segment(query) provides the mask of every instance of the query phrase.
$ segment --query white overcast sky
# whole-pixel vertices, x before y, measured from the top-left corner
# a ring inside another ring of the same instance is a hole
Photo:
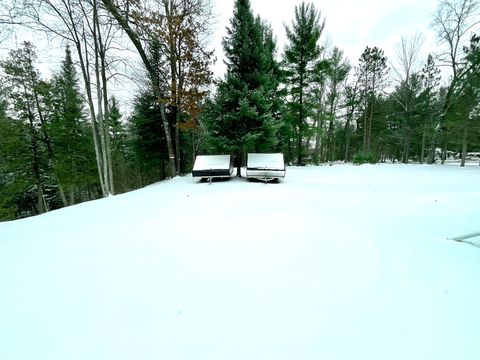
[[[342,49],[352,64],[356,65],[361,54],[366,46],[376,46],[384,50],[390,61],[395,61],[395,54],[394,47],[400,40],[402,36],[408,37],[417,32],[423,33],[426,38],[422,54],[426,58],[429,52],[435,51],[435,36],[430,26],[432,15],[436,8],[439,0],[314,0],[310,1],[326,20],[325,30],[320,41],[329,39],[331,44]],[[255,15],[259,15],[270,23],[278,42],[277,46],[278,54],[282,53],[286,40],[284,24],[290,25],[294,17],[295,6],[300,4],[302,0],[251,0],[251,6]],[[226,29],[233,14],[234,0],[214,0],[214,12],[216,16],[216,23],[214,27],[214,38],[212,44],[215,48],[217,60],[214,70],[215,76],[221,76],[225,70],[221,40],[226,34]]]

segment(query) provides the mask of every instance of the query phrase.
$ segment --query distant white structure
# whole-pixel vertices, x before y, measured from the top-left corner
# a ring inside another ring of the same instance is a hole
[[[286,171],[283,154],[279,153],[248,153],[247,166],[246,174],[247,178],[255,178],[264,181],[269,181],[285,177]]]
[[[211,182],[212,178],[228,178],[232,177],[234,170],[232,157],[229,155],[198,155],[196,158],[193,170],[192,171],[192,178],[203,178],[207,179]]]

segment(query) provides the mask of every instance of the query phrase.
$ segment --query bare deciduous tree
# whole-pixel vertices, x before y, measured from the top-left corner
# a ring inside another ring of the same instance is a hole
[[[432,26],[435,31],[440,44],[445,46],[445,50],[436,55],[439,65],[450,66],[453,73],[453,80],[456,80],[461,74],[459,73],[461,64],[461,59],[463,48],[469,40],[471,32],[479,25],[480,21],[478,18],[480,7],[480,2],[477,0],[442,0],[439,4],[433,16]]]
[[[25,20],[24,24],[32,29],[43,31],[49,36],[56,36],[74,45],[82,75],[85,93],[90,114],[99,178],[103,196],[114,193],[113,182],[113,175],[111,162],[108,125],[106,121],[108,113],[108,102],[106,76],[107,67],[105,60],[106,45],[109,41],[110,32],[105,29],[106,39],[102,37],[102,28],[100,32],[99,5],[97,0],[80,1],[68,0],[26,0],[21,5],[19,15]],[[92,73],[95,80],[92,80]]]
[[[161,0],[153,3],[146,1],[125,1],[101,0],[106,8],[129,37],[138,52],[149,75],[160,109],[170,162],[170,172],[173,177],[180,169],[181,162],[180,139],[179,133],[182,128],[181,115],[185,113],[190,117],[187,128],[192,129],[193,120],[198,114],[198,105],[205,92],[204,88],[211,83],[211,73],[209,69],[213,52],[206,51],[202,38],[208,32],[211,16],[211,6],[208,0]],[[168,63],[170,73],[162,74],[164,78],[158,79],[159,75],[146,53],[146,49],[153,39],[159,43],[161,51]],[[171,135],[170,126],[165,108],[166,104],[170,107],[174,126],[174,133]],[[168,92],[165,88],[168,83]]]
[[[392,64],[393,71],[395,79],[398,84],[399,90],[395,99],[402,108],[404,112],[403,120],[403,162],[408,164],[410,152],[410,145],[411,135],[410,126],[412,118],[412,113],[415,106],[414,101],[415,98],[413,82],[417,85],[418,83],[415,76],[419,71],[420,59],[419,55],[425,39],[423,35],[419,33],[415,33],[409,38],[402,36],[400,41],[395,47],[397,59],[397,63]]]
[[[467,43],[475,29],[479,28],[480,20],[480,0],[442,0],[437,7],[432,24],[433,29],[435,30],[440,44],[445,46],[445,50],[437,54],[437,57],[439,66],[448,66],[452,72],[451,82],[447,87],[443,105],[443,111],[440,118],[439,128],[441,129],[452,106],[455,102],[454,98],[454,94],[461,80],[465,75],[468,68],[465,63],[463,55],[463,49],[467,47]],[[442,135],[442,163],[444,162],[446,151],[446,138]],[[464,137],[462,148],[466,149],[466,137]],[[467,122],[469,117],[464,117],[463,121]],[[463,127],[467,128],[464,122]]]

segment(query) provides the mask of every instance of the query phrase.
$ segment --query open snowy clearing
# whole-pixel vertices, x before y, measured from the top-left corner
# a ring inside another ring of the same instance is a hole
[[[0,224],[0,360],[128,359],[216,359],[220,360],[311,359],[480,359],[480,248],[446,239],[480,230],[480,167],[401,165],[337,165],[321,167],[287,168],[286,178],[278,183],[266,184],[238,179],[203,184],[188,177],[177,178],[122,195],[82,204],[24,220]]]

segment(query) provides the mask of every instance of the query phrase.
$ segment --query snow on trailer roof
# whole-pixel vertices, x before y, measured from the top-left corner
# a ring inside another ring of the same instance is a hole
[[[196,158],[193,170],[192,171],[192,177],[203,178],[209,178],[210,180],[214,177],[221,178],[231,177],[234,171],[232,159],[230,155],[198,155]]]
[[[193,170],[211,170],[228,169],[230,166],[231,159],[230,155],[197,155]]]
[[[285,169],[284,159],[282,153],[249,153],[248,155],[247,168],[255,169],[256,168],[266,169],[281,170]]]

